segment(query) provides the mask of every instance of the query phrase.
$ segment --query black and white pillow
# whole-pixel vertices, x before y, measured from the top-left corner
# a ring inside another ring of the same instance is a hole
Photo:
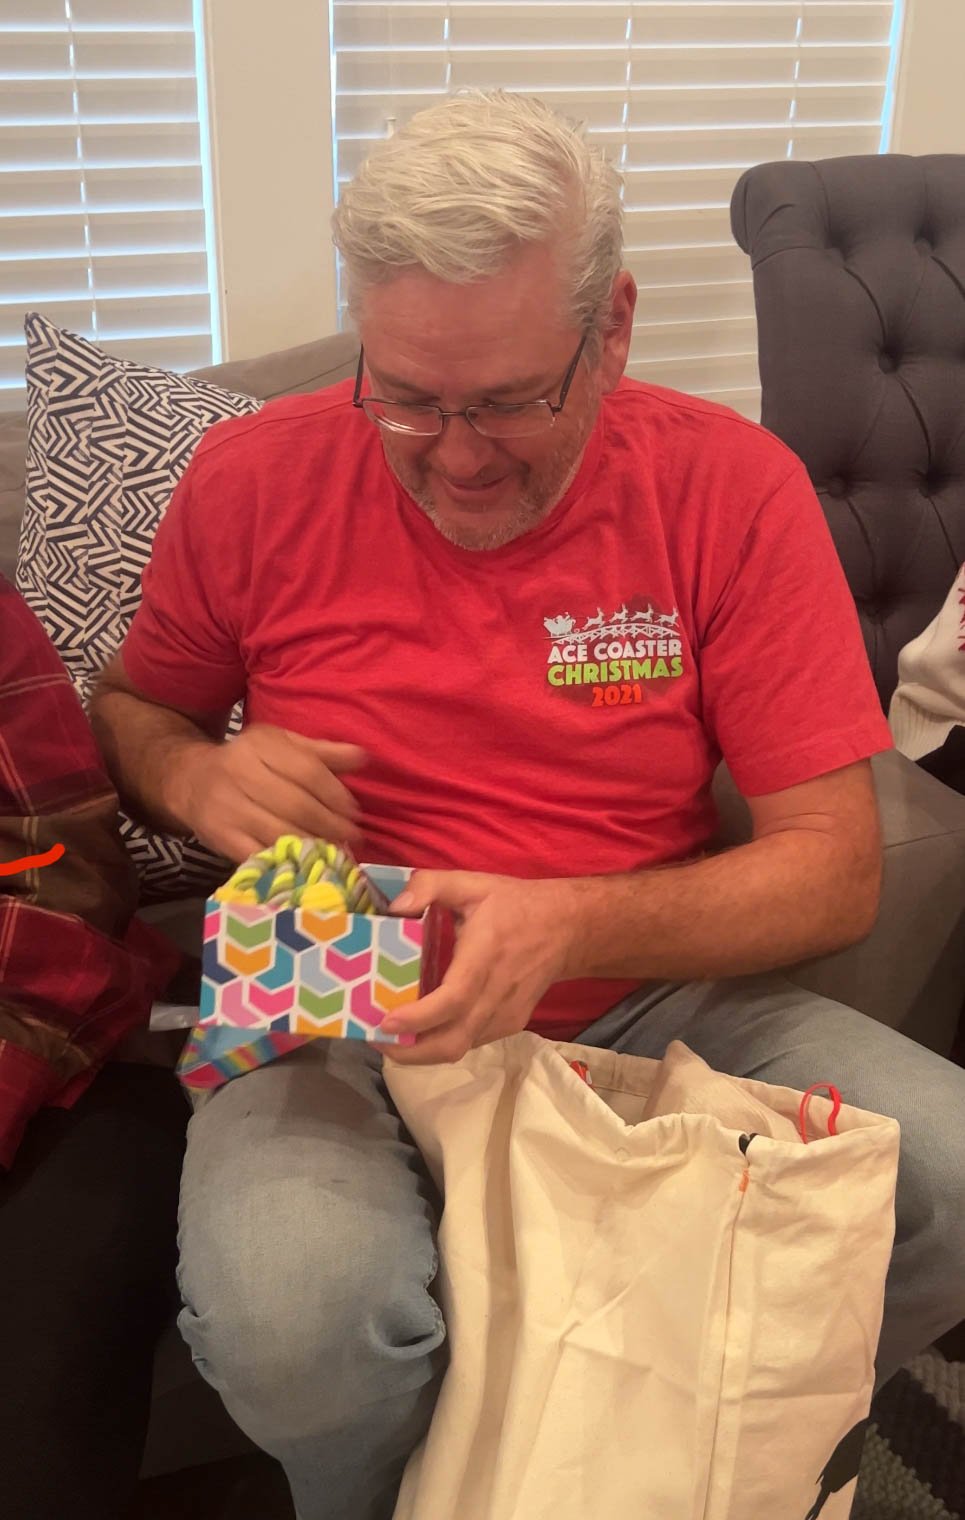
[[[26,317],[28,421],[26,501],[18,555],[17,585],[57,648],[85,704],[96,676],[120,645],[140,601],[140,576],[150,557],[153,538],[172,493],[203,433],[216,422],[258,411],[261,402],[206,382],[109,356],[93,344],[34,313]],[[153,832],[124,817],[121,830],[137,867],[146,901],[205,891],[224,876],[224,863],[195,841],[184,842]],[[235,711],[230,732],[238,729],[241,714]]]

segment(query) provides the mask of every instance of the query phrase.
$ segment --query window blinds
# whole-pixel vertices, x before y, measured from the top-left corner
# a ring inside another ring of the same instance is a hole
[[[756,416],[759,406],[753,297],[747,261],[732,239],[729,224],[730,194],[743,168],[762,161],[874,152],[883,144],[898,0],[506,0],[333,0],[337,181],[349,179],[374,143],[434,98],[466,86],[532,91],[587,126],[625,174],[626,260],[641,288],[629,374],[705,396]]]
[[[23,404],[23,313],[32,307],[122,356],[181,370],[213,362],[211,271],[207,243],[193,0],[0,0],[0,409]]]

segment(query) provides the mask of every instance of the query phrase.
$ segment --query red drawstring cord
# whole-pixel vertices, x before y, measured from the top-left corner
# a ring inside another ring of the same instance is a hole
[[[807,1132],[807,1113],[810,1099],[816,1092],[825,1091],[831,1096],[832,1110],[828,1122],[828,1133],[831,1137],[838,1135],[836,1121],[842,1106],[842,1098],[838,1089],[830,1083],[817,1083],[808,1089],[801,1101],[799,1112],[799,1127],[802,1140],[805,1145],[809,1143]]]

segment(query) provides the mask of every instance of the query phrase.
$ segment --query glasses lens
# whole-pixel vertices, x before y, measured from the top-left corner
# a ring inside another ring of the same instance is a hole
[[[469,420],[479,433],[487,437],[506,438],[528,436],[548,431],[554,426],[555,416],[549,405],[544,401],[517,405],[505,405],[489,404],[468,408]]]
[[[402,433],[429,436],[436,434],[441,430],[441,419],[438,409],[433,406],[422,406],[404,403],[396,403],[367,398],[362,403],[364,412],[372,421],[389,430]]]

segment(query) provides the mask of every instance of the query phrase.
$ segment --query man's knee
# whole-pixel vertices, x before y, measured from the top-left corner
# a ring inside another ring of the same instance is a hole
[[[220,1392],[231,1414],[253,1439],[265,1446],[351,1426],[374,1402],[407,1401],[433,1377],[445,1332],[441,1314],[428,1290],[437,1262],[428,1221],[390,1223],[313,1188],[304,1213],[291,1215],[318,1222],[312,1233],[263,1230],[258,1239],[231,1247],[231,1233],[192,1242],[182,1264],[182,1289],[185,1305],[179,1325],[203,1373]]]

